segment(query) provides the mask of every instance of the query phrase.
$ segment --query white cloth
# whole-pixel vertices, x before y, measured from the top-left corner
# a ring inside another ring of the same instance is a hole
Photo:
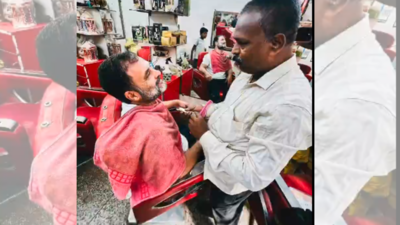
[[[198,59],[198,57],[199,53],[204,52],[205,52],[206,46],[205,40],[200,38],[199,37],[196,41],[195,45],[196,47],[195,54],[194,58],[197,59]]]
[[[135,107],[137,106],[133,104],[122,103],[122,107],[121,116],[122,116],[129,111]],[[182,143],[182,147],[183,151],[187,151],[189,148],[189,144],[186,138],[181,134]]]
[[[396,79],[395,72],[389,58],[384,52],[370,29],[368,17],[366,18],[316,49],[315,56],[315,114],[315,205],[316,225],[332,225],[337,221],[359,192],[371,177],[386,175],[395,168],[396,152],[396,101]]]
[[[210,54],[209,53],[205,55],[203,59],[202,64],[204,64],[206,67],[207,72],[208,72],[212,75],[212,79],[225,79],[226,77],[225,72],[221,72],[214,74],[213,72],[211,60]]]
[[[226,194],[235,195],[247,190],[258,191],[269,185],[279,174],[298,150],[305,150],[312,145],[312,91],[308,81],[297,64],[295,56],[293,57],[265,75],[256,82],[250,84],[251,75],[242,73],[232,84],[224,102],[211,106],[207,112],[209,130],[200,139],[206,158],[204,177],[213,183]]]

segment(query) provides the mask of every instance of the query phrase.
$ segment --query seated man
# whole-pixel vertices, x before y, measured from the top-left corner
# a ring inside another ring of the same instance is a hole
[[[199,69],[205,76],[209,83],[209,92],[210,98],[214,103],[218,103],[223,101],[227,93],[229,87],[233,80],[233,74],[232,65],[228,54],[222,50],[226,46],[226,42],[225,37],[221,35],[214,38],[215,49],[210,52],[204,56],[202,63]],[[220,93],[224,94],[221,97]]]
[[[172,107],[183,107],[189,110],[195,109],[182,101],[162,102],[157,98],[166,90],[166,84],[160,77],[160,72],[151,68],[148,62],[128,51],[111,57],[104,61],[98,69],[100,83],[105,91],[122,102],[137,105],[124,115],[110,128],[101,135],[96,143],[94,161],[97,166],[108,172],[111,185],[115,196],[121,200],[125,199],[130,192],[132,193],[130,200],[132,207],[144,201],[164,193],[174,183],[180,178],[186,175],[195,165],[202,151],[201,146],[197,143],[187,151],[183,151],[181,143],[182,142],[178,127],[168,109]]]

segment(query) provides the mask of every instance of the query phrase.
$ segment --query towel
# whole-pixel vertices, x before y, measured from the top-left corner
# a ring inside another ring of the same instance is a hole
[[[77,203],[77,193],[76,189],[77,181],[77,168],[76,164],[77,158],[77,145],[76,132],[77,126],[75,121],[76,95],[63,87],[53,82],[46,90],[42,99],[41,107],[38,121],[39,121],[33,143],[34,152],[35,157],[31,166],[31,172],[28,190],[30,200],[41,206],[53,216],[53,224],[58,225],[72,225],[77,223],[76,211]]]
[[[227,53],[222,51],[223,52],[219,53],[215,50],[212,50],[210,53],[209,52],[210,56],[213,72],[215,74],[222,72],[226,72],[232,69],[232,65]]]
[[[111,127],[100,136],[96,143],[94,159],[94,163],[108,173],[109,180],[116,198],[123,201],[131,190],[132,195],[130,201],[132,207],[134,207],[142,202],[160,195],[166,192],[179,178],[185,169],[186,163],[184,154],[181,143],[181,138],[178,127],[169,111],[160,100],[156,100],[156,104],[149,106],[137,106],[128,112]]]

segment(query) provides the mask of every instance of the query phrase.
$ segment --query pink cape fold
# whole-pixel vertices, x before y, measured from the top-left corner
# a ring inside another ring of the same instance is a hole
[[[185,169],[186,163],[184,154],[181,143],[181,138],[178,127],[169,111],[161,101],[157,100],[156,104],[149,106],[137,106],[128,112],[101,135],[97,141],[95,149],[94,163],[108,173],[110,183],[115,196],[120,200],[125,199],[130,189],[132,193],[131,200],[131,206],[133,207],[144,201],[158,196],[166,192],[174,182],[176,182]]]

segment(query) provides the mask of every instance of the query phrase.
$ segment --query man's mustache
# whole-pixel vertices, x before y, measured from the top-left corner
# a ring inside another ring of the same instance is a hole
[[[233,55],[231,60],[232,60],[238,64],[240,64],[238,65],[242,64],[242,59],[237,55]]]

